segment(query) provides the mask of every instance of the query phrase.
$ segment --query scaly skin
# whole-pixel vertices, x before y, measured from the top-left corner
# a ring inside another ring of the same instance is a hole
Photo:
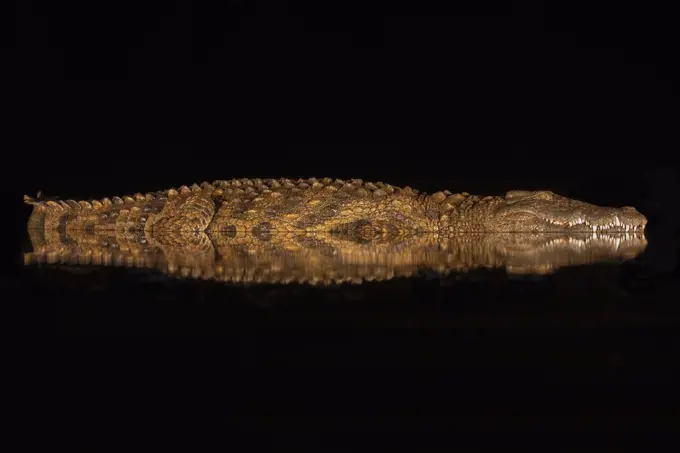
[[[464,233],[444,238],[432,233],[425,233],[398,240],[381,236],[369,242],[340,233],[289,232],[275,231],[266,236],[239,235],[232,232],[175,231],[161,236],[161,241],[146,238],[133,232],[70,230],[64,234],[50,237],[54,242],[48,242],[40,229],[29,230],[33,251],[24,255],[25,265],[58,264],[88,266],[115,266],[154,269],[175,277],[195,278],[241,284],[255,283],[262,284],[298,283],[324,285],[387,280],[397,277],[410,277],[427,269],[439,275],[466,272],[479,268],[504,268],[508,274],[549,274],[561,267],[631,259],[644,251],[646,244],[643,233]]]
[[[88,201],[41,201],[25,196],[25,202],[34,206],[28,225],[29,229],[41,229],[46,238],[81,230],[96,232],[131,232],[148,241],[166,242],[168,237],[199,232],[223,232],[239,237],[267,238],[274,232],[288,232],[343,233],[357,240],[371,241],[383,237],[397,239],[425,233],[446,237],[463,232],[643,232],[648,219],[632,207],[602,207],[560,196],[549,191],[510,191],[503,197],[470,195],[466,193],[452,194],[447,191],[431,194],[421,193],[408,187],[399,189],[388,184],[352,180],[310,179],[293,181],[285,179],[238,179],[208,183],[129,197]]]

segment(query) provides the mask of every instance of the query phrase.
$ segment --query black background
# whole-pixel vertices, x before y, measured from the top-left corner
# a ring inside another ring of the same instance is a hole
[[[146,342],[60,342],[48,380],[57,383],[56,395],[94,395],[86,401],[60,397],[56,415],[72,424],[63,440],[71,442],[85,429],[101,442],[113,432],[158,433],[165,439],[198,429],[203,435],[223,427],[250,445],[333,445],[346,452],[358,445],[342,432],[382,432],[376,443],[456,446],[447,432],[497,430],[512,434],[518,427],[567,434],[575,427],[616,433],[667,431],[673,409],[678,242],[678,174],[676,165],[678,112],[677,32],[670,6],[615,2],[446,2],[442,5],[414,2],[286,2],[235,0],[202,5],[185,2],[22,2],[18,5],[12,67],[19,69],[17,83],[7,87],[12,103],[3,165],[4,225],[9,227],[4,281],[11,308],[29,308],[37,324],[54,331],[49,312],[55,310],[57,335],[206,334],[209,338],[150,344]],[[635,206],[649,218],[647,253],[629,266],[578,270],[541,282],[512,282],[498,274],[450,286],[419,280],[332,291],[280,288],[274,292],[182,282],[155,285],[118,271],[76,276],[21,268],[28,206],[21,204],[23,194],[43,193],[68,198],[109,197],[216,179],[281,176],[360,178],[419,188],[499,195],[510,189],[544,188],[599,204]],[[18,329],[9,313],[7,329]]]

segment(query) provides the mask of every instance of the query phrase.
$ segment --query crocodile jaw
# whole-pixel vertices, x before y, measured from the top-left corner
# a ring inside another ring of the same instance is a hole
[[[643,232],[647,223],[647,218],[633,207],[625,207],[619,208],[599,206],[561,196],[549,191],[510,191],[506,196],[504,201],[500,203],[487,223],[490,229],[497,231],[566,232]]]

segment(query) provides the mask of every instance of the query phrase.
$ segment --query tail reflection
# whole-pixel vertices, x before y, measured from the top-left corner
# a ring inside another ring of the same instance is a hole
[[[256,238],[236,233],[180,233],[154,238],[141,234],[123,234],[86,232],[47,234],[41,230],[29,230],[33,251],[24,255],[24,265],[57,264],[92,266],[117,266],[155,269],[176,277],[204,279],[237,283],[295,283],[318,284],[352,283],[412,276],[425,269],[444,275],[453,272],[465,272],[480,268],[505,268],[509,274],[549,274],[562,267],[633,259],[644,251],[647,242],[643,233],[633,234],[519,234],[515,233],[489,234],[462,234],[456,237],[442,238],[432,235],[415,236],[398,241],[386,240],[363,242],[343,236],[299,233],[273,233],[265,238]]]

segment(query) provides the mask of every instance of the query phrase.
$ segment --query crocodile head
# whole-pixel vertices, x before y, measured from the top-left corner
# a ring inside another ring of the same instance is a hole
[[[647,224],[647,218],[634,208],[628,206],[619,208],[609,207],[603,207],[558,195],[550,191],[541,190],[535,191],[514,190],[509,192],[495,204],[494,212],[485,223],[495,231],[534,231],[603,232],[642,232]]]

